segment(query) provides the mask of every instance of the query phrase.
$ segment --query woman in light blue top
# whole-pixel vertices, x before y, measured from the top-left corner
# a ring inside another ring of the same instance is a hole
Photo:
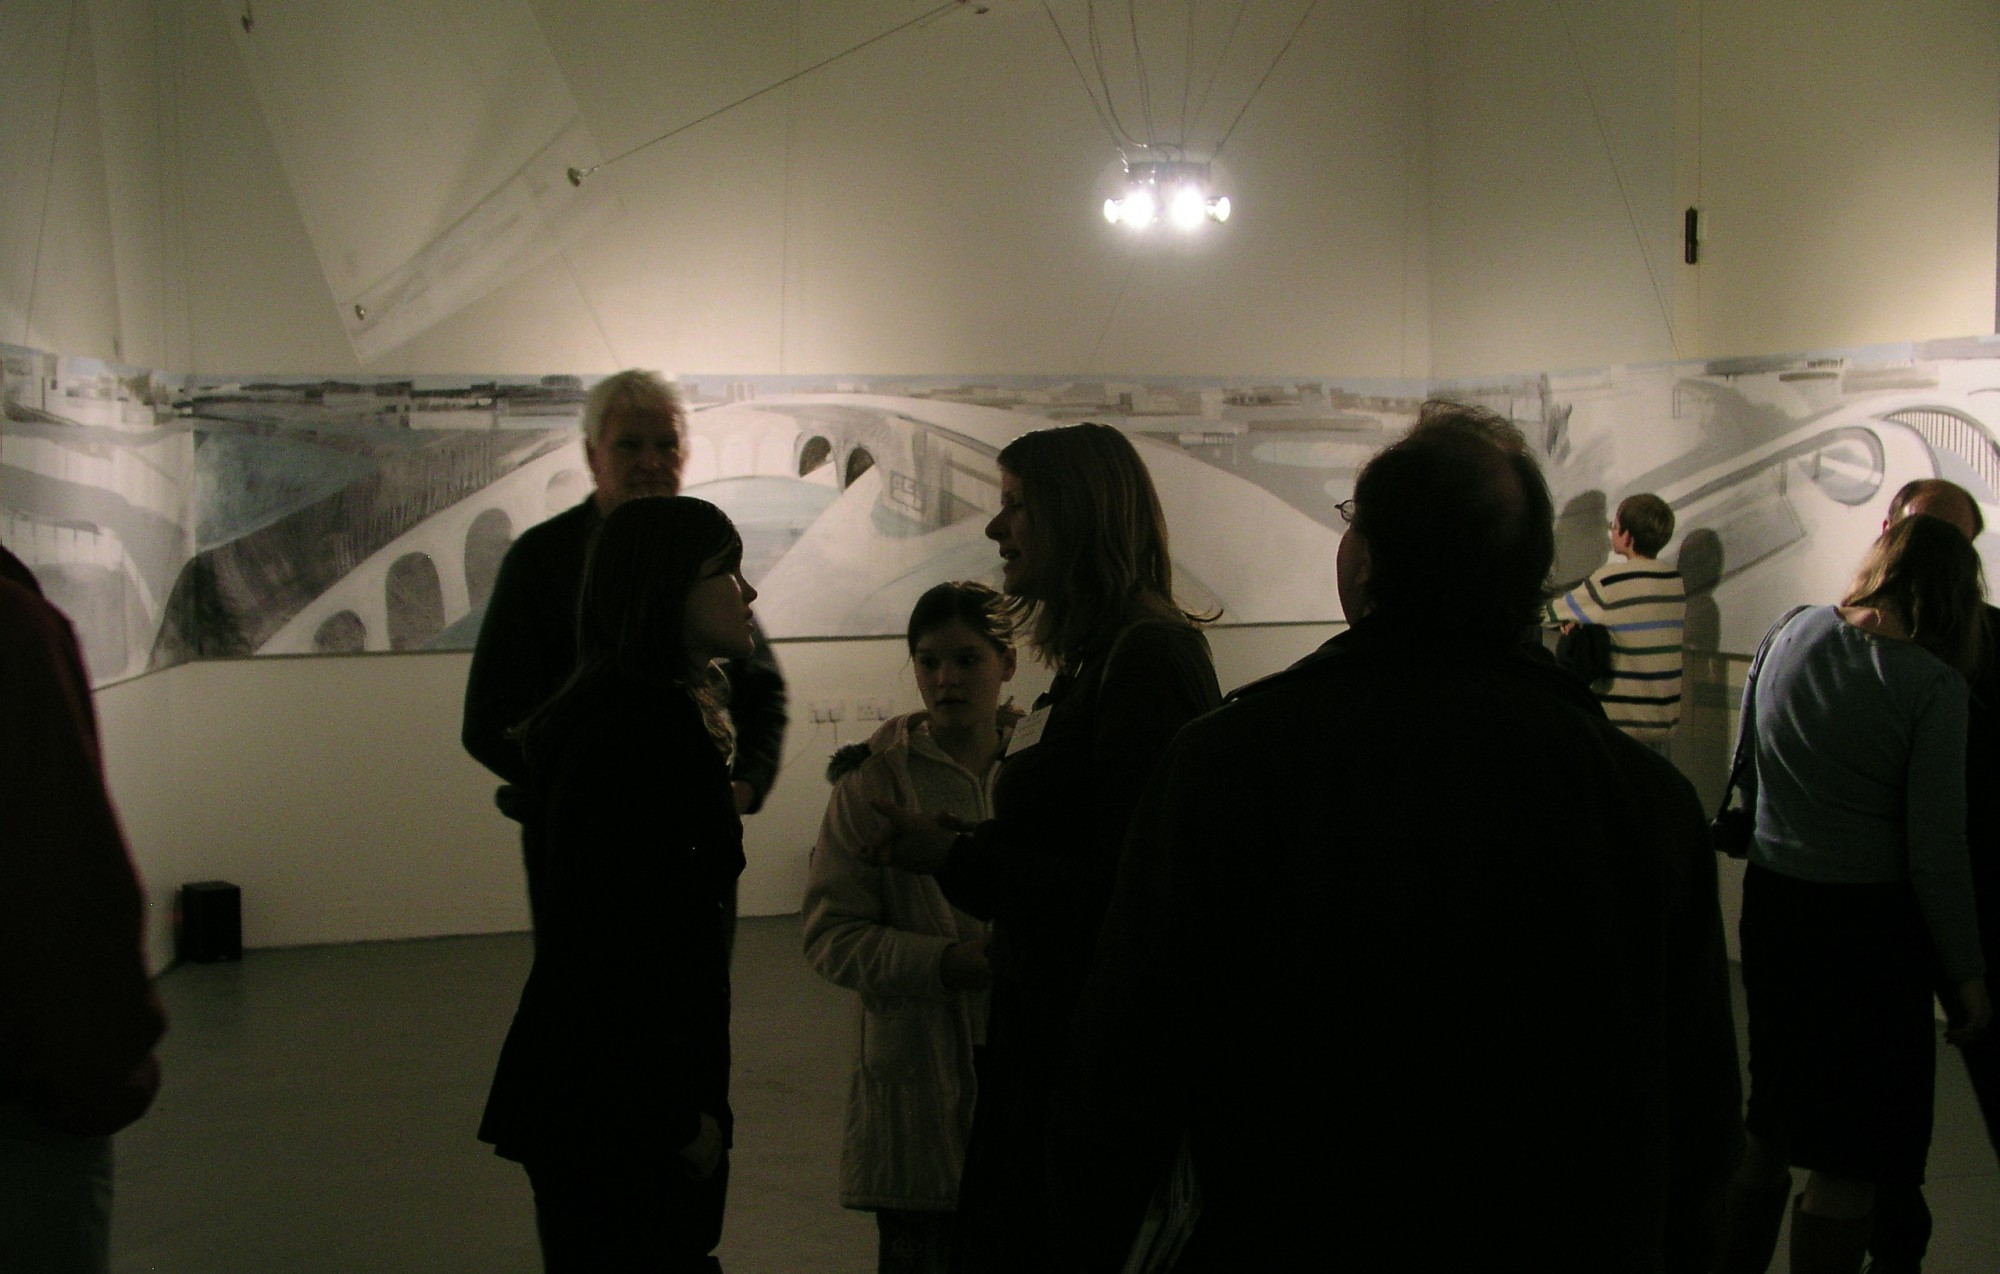
[[[1741,930],[1751,1073],[1747,1153],[1731,1190],[1728,1246],[1720,1271],[1762,1271],[1769,1262],[1790,1189],[1789,1164],[1810,1170],[1793,1213],[1792,1269],[1856,1271],[1867,1243],[1876,1187],[1900,1188],[1921,1182],[1930,1137],[1934,1072],[1933,987],[1947,985],[1954,1041],[1982,1030],[1989,1015],[1965,841],[1967,678],[1978,658],[1982,585],[1978,558],[1961,533],[1934,518],[1912,517],[1883,532],[1841,605],[1803,611],[1775,634],[1744,704],[1746,728],[1755,730],[1754,765],[1745,790],[1756,811]]]

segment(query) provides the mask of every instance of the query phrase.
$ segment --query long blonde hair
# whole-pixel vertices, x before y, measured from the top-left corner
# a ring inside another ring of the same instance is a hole
[[[1187,612],[1174,599],[1165,515],[1149,473],[1129,438],[1109,425],[1089,422],[1032,431],[1014,438],[998,455],[999,464],[1020,482],[1034,545],[1033,597],[1010,597],[1007,608],[1044,663],[1057,664],[1109,646],[1118,633],[1135,621],[1151,618],[1191,624],[1209,623],[1217,616]]]
[[[1958,529],[1936,517],[1915,514],[1895,522],[1874,541],[1841,605],[1872,607],[1890,614],[1908,630],[1910,639],[1970,679],[1978,668],[1983,640],[1983,571],[1978,555]]]

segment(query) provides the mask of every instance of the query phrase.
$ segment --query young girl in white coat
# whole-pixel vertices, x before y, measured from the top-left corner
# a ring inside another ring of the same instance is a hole
[[[985,925],[951,906],[932,877],[864,863],[855,851],[881,832],[876,802],[946,814],[971,824],[988,817],[990,785],[1016,712],[999,701],[1017,665],[1002,595],[978,583],[938,584],[918,599],[906,633],[924,710],[885,722],[868,743],[840,749],[828,770],[835,787],[815,849],[803,908],[805,955],[816,971],[831,982],[859,993],[860,1034],[850,1086],[841,1168],[842,1204],[877,1214],[881,1274],[944,1271],[975,1094],[973,1046],[983,1038],[988,973]]]

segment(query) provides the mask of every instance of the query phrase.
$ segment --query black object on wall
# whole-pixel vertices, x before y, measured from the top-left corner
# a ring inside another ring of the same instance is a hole
[[[242,954],[241,923],[241,899],[239,887],[224,880],[189,883],[181,888],[176,913],[176,955],[179,960],[200,963],[241,960]]]

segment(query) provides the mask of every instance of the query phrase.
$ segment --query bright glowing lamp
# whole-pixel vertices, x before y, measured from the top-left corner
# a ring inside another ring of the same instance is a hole
[[[1164,218],[1185,234],[1197,230],[1205,220],[1226,221],[1230,210],[1228,197],[1210,194],[1210,163],[1160,159],[1126,160],[1123,165],[1123,195],[1105,199],[1101,210],[1110,224],[1122,223],[1133,231],[1144,231]]]
[[[1182,230],[1191,230],[1199,226],[1206,215],[1205,197],[1201,189],[1193,184],[1185,184],[1174,193],[1169,206],[1169,215],[1174,224]]]

